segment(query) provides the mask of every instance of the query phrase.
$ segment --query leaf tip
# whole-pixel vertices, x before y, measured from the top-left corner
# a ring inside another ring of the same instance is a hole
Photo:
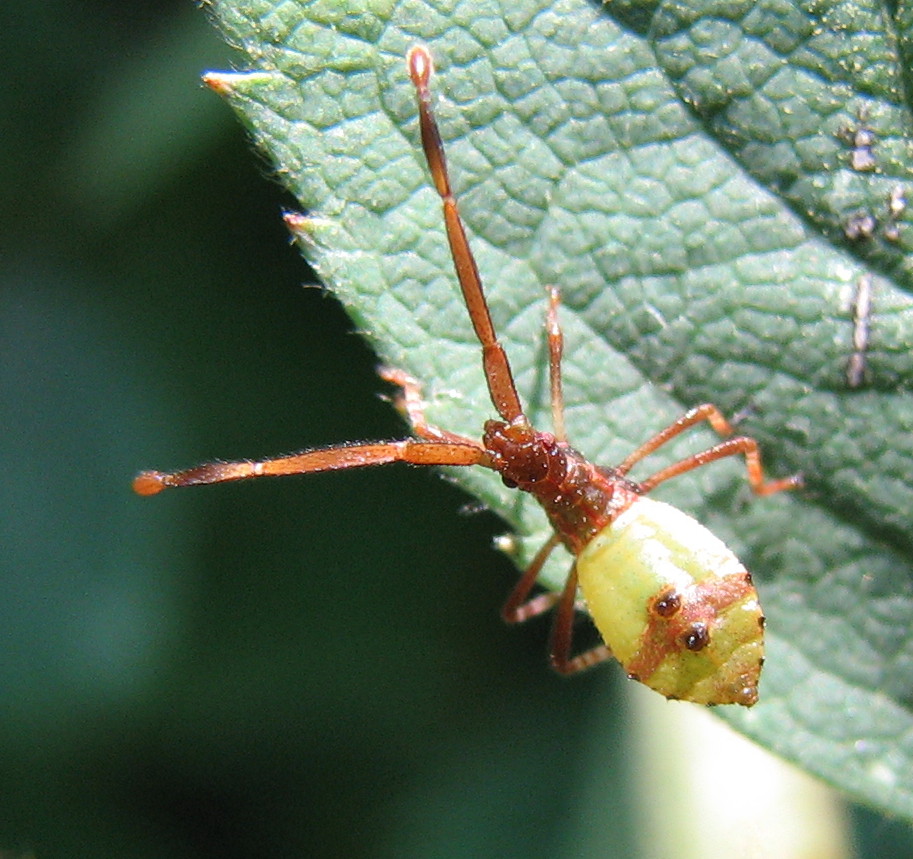
[[[282,216],[286,226],[294,239],[306,245],[311,246],[318,244],[319,237],[324,234],[334,226],[334,222],[329,219],[311,216],[302,212],[292,211],[285,211]]]
[[[207,72],[202,76],[202,80],[205,85],[213,91],[220,95],[225,96],[229,95],[232,91],[231,79],[235,76],[229,73],[215,72]]]
[[[202,78],[203,83],[210,89],[221,96],[249,95],[253,90],[274,84],[283,77],[273,72],[256,71],[238,72],[227,72],[211,71],[205,73]]]

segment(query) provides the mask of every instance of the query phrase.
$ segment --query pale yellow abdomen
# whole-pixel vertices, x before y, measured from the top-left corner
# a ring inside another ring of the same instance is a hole
[[[577,559],[579,583],[594,622],[616,658],[629,674],[664,695],[704,704],[737,703],[750,706],[757,701],[757,686],[763,659],[763,617],[750,576],[731,550],[705,527],[673,506],[647,498],[639,498],[586,546]]]

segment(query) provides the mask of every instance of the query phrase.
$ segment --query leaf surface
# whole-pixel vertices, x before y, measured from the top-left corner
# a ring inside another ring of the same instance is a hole
[[[432,423],[475,437],[491,411],[469,322],[459,298],[440,215],[418,142],[415,100],[404,66],[405,51],[419,40],[431,49],[437,68],[432,85],[461,209],[519,389],[535,424],[548,427],[547,376],[542,328],[545,285],[562,287],[567,425],[574,445],[600,464],[613,464],[688,407],[709,400],[728,413],[748,413],[742,428],[760,440],[770,474],[805,473],[807,489],[757,500],[746,493],[741,463],[721,463],[663,486],[655,494],[693,514],[731,544],[755,576],[768,619],[768,656],[757,707],[723,714],[749,735],[876,807],[913,819],[913,537],[913,403],[907,390],[913,369],[910,248],[913,236],[905,206],[911,164],[909,78],[910,7],[852,3],[726,2],[611,3],[600,7],[578,0],[443,3],[216,0],[211,7],[228,40],[245,50],[244,71],[210,74],[209,83],[225,94],[305,213],[295,228],[302,251],[385,361],[422,379]],[[482,469],[455,469],[454,478],[503,516],[520,537],[519,563],[530,556],[547,533],[539,508]],[[853,297],[861,278],[871,278],[872,310],[865,382],[851,389],[845,372],[853,346]],[[656,456],[656,466],[714,442],[705,431]],[[567,558],[546,571],[551,586],[561,582]]]

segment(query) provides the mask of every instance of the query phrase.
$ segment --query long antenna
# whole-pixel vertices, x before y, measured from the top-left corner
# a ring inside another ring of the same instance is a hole
[[[483,366],[492,402],[501,417],[508,422],[525,421],[524,415],[507,356],[495,332],[476,263],[470,248],[450,183],[442,140],[433,113],[428,85],[432,70],[432,61],[428,50],[422,46],[413,46],[407,54],[407,67],[417,93],[422,144],[435,187],[442,200],[444,220],[456,272],[471,321],[483,350]]]

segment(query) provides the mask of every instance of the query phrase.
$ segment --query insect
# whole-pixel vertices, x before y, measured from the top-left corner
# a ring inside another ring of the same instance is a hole
[[[167,488],[216,483],[269,475],[302,474],[402,462],[415,465],[478,466],[496,471],[507,486],[531,493],[543,507],[555,532],[534,558],[507,599],[502,614],[508,622],[520,622],[557,606],[550,643],[552,665],[566,675],[615,656],[629,675],[668,697],[706,704],[755,704],[763,654],[763,615],[749,574],[730,549],[698,522],[668,504],[644,497],[664,481],[727,456],[744,455],[750,487],[760,496],[800,486],[800,476],[765,481],[757,441],[747,436],[733,436],[734,429],[713,404],[698,405],[645,443],[612,469],[592,464],[568,444],[564,426],[561,368],[563,337],[558,319],[560,296],[555,287],[548,290],[546,320],[553,432],[538,431],[527,419],[516,388],[507,354],[498,339],[452,188],[429,89],[432,63],[428,49],[416,45],[407,53],[407,66],[417,97],[422,146],[435,189],[442,201],[444,223],[458,280],[474,331],[481,345],[485,380],[498,418],[486,421],[480,441],[439,428],[426,421],[419,382],[401,370],[381,369],[382,377],[399,388],[397,404],[410,422],[414,436],[400,440],[340,445],[257,462],[212,463],[172,473],[145,470],[136,477],[132,486],[140,495],[153,495]],[[706,420],[725,440],[639,481],[628,478],[631,468],[670,440]],[[546,558],[561,543],[574,558],[562,592],[531,595]],[[579,588],[604,643],[574,654],[572,632]]]

